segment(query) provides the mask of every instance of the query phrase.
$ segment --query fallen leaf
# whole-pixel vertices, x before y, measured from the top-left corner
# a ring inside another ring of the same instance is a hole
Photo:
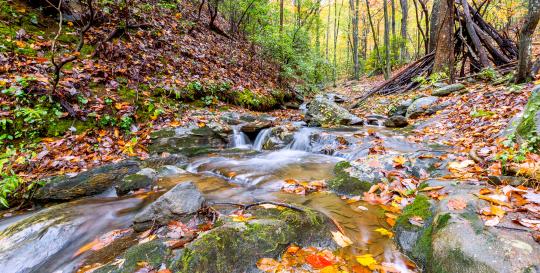
[[[390,231],[384,228],[378,228],[374,230],[376,231],[374,232],[377,232],[383,236],[389,236],[387,237],[392,238],[394,234]]]
[[[453,211],[458,210],[462,210],[466,208],[467,204],[463,199],[459,198],[455,198],[449,200],[447,205],[449,209]]]
[[[353,244],[352,240],[342,233],[338,231],[333,231],[331,232],[334,240],[340,247],[345,247]]]

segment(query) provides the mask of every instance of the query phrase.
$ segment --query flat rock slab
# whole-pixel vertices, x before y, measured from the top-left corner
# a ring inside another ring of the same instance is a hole
[[[36,200],[70,200],[81,197],[94,195],[101,193],[110,188],[120,181],[125,176],[140,171],[139,162],[127,160],[121,162],[102,166],[83,172],[71,177],[64,175],[43,180],[44,186],[37,190],[33,197]]]
[[[447,85],[439,88],[435,90],[432,92],[432,96],[436,96],[440,97],[447,96],[451,94],[465,89],[465,87],[464,85],[460,83],[456,83],[456,84]]]

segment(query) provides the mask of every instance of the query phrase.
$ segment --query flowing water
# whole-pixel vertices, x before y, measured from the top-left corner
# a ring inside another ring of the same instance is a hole
[[[224,150],[220,153],[192,158],[187,168],[189,172],[160,180],[159,185],[169,189],[179,183],[193,181],[209,201],[249,203],[255,201],[276,201],[301,204],[322,212],[336,222],[354,243],[344,250],[346,255],[364,254],[369,253],[386,261],[404,266],[406,259],[397,250],[391,239],[374,231],[381,226],[386,228],[384,212],[378,207],[359,202],[350,204],[332,192],[312,193],[304,196],[281,191],[287,178],[302,181],[324,180],[332,177],[334,165],[340,160],[351,159],[366,154],[374,137],[368,130],[377,130],[378,136],[383,139],[386,149],[396,152],[406,152],[421,149],[415,144],[408,143],[400,133],[380,128],[331,130],[315,128],[303,128],[296,132],[293,141],[281,150],[271,151],[262,151],[262,144],[268,137],[269,129],[261,131],[253,143],[236,128],[234,132],[234,146],[245,149]],[[137,196],[118,197],[108,194],[70,202],[0,220],[0,272],[73,272],[84,262],[89,253],[78,255],[77,250],[101,235],[113,230],[128,228],[135,214],[161,193],[143,197]]]

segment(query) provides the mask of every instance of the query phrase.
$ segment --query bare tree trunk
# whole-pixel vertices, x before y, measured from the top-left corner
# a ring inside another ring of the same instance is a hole
[[[539,22],[540,18],[540,0],[529,0],[528,14],[527,15],[526,20],[520,32],[519,51],[518,65],[516,79],[515,79],[517,83],[522,83],[528,81],[535,75],[531,75],[531,50],[532,36]]]
[[[329,44],[330,26],[330,22],[331,6],[330,1],[328,7],[327,23],[326,40],[326,52],[325,57],[328,62],[329,59]]]
[[[349,3],[352,14],[352,25],[353,33],[352,50],[354,70],[353,77],[355,80],[359,80],[360,75],[359,70],[359,56],[358,52],[359,38],[358,24],[359,8],[359,0],[349,0]]]
[[[374,43],[374,48],[376,52],[377,58],[377,64],[381,61],[380,52],[379,54],[378,40],[376,35],[377,33],[374,26],[373,21],[373,19],[371,15],[370,6],[369,0],[365,0],[366,4],[367,16],[368,14],[368,20],[370,25]]]
[[[454,5],[448,5],[449,0],[439,0],[437,5],[436,14],[432,14],[432,16],[437,18],[431,21],[431,22],[436,24],[431,26],[430,41],[430,48],[435,52],[433,72],[448,72],[449,66],[449,61],[454,55],[453,51],[454,47],[453,36],[454,31],[453,10]]]
[[[400,44],[401,50],[400,54],[402,62],[406,62],[409,57],[408,55],[407,48],[407,31],[408,9],[408,0],[400,0],[401,9],[402,13],[401,26],[401,35]]]
[[[396,11],[395,13],[396,8],[395,4],[395,0],[390,0],[391,6],[391,28],[392,32],[391,41],[392,51],[395,58],[397,58],[398,54],[398,45],[395,43],[397,42],[396,39]]]
[[[383,0],[384,23],[384,33],[385,55],[385,65],[384,74],[385,80],[389,79],[389,78],[391,74],[390,51],[390,27],[388,15],[388,4],[386,0]]]

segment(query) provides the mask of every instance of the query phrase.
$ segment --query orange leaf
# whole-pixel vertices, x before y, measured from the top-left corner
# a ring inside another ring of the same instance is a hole
[[[333,264],[332,261],[329,260],[323,256],[315,254],[311,254],[306,257],[306,260],[313,268],[317,269],[321,269],[325,267],[330,266]]]

